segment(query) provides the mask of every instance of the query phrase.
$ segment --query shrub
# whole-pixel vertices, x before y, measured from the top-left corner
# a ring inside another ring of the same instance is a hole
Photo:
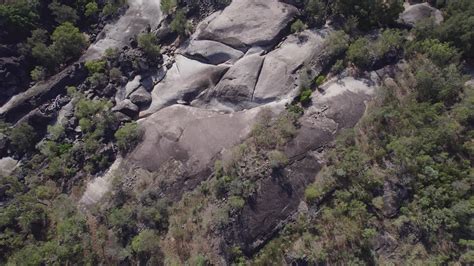
[[[91,74],[103,72],[105,71],[106,63],[106,61],[102,60],[93,60],[91,61],[87,61],[85,64],[85,66],[89,72]]]
[[[175,15],[170,25],[172,31],[182,36],[183,36],[186,34],[187,26],[188,28],[187,22],[186,15],[184,11],[182,10],[178,10]]]
[[[44,67],[40,66],[36,66],[31,72],[30,75],[33,81],[41,81],[45,79],[46,77],[46,69]]]
[[[403,11],[403,0],[390,0],[386,1],[378,0],[336,0],[332,2],[333,10],[336,14],[340,14],[347,18],[354,16],[358,19],[360,27],[364,29],[368,29],[374,26],[390,25],[394,23],[397,18],[398,20],[399,13]]]
[[[172,13],[171,12],[177,7],[177,0],[161,0],[160,7],[162,12],[167,15]]]
[[[299,100],[302,104],[306,104],[310,102],[311,100],[312,90],[310,89],[302,89],[299,96]]]
[[[52,35],[53,45],[54,49],[56,49],[60,56],[63,62],[69,58],[78,57],[87,46],[87,42],[85,36],[80,32],[78,28],[74,27],[70,22],[65,22],[59,26],[55,29]]]
[[[63,5],[61,4],[56,1],[54,1],[48,6],[52,13],[55,18],[55,21],[59,24],[65,23],[66,22],[75,23],[79,18],[74,8],[70,7],[71,6]]]
[[[337,60],[333,66],[332,65],[331,72],[334,72],[332,73],[337,74],[341,73],[344,69],[344,61],[342,60]]]
[[[308,0],[305,5],[305,11],[309,17],[309,21],[314,23],[318,25],[323,24],[326,18],[326,5],[323,1],[319,0]]]
[[[138,234],[138,235],[134,237],[131,244],[132,250],[138,254],[145,254],[150,255],[158,249],[158,244],[160,241],[158,234],[155,230],[146,229],[142,231]]]
[[[36,141],[36,136],[37,138],[36,132],[32,126],[26,123],[22,123],[12,129],[10,135],[10,140],[17,153],[21,154],[29,151],[33,149]]]
[[[93,1],[86,4],[84,14],[86,17],[90,17],[98,13],[99,9],[99,8],[96,2],[94,1]]]
[[[294,33],[298,33],[303,31],[304,29],[305,31],[306,25],[299,19],[296,20],[296,21],[292,23],[291,28],[291,32]]]
[[[268,158],[270,162],[271,167],[275,169],[281,168],[287,165],[289,161],[287,157],[283,152],[276,150],[271,150],[267,155]]]
[[[137,145],[139,141],[140,135],[138,127],[138,124],[136,123],[131,122],[126,124],[118,130],[116,131],[115,136],[117,143],[118,149],[123,153],[127,153]]]
[[[116,48],[107,48],[104,53],[105,58],[110,61],[114,61],[118,59],[119,55],[119,50]]]
[[[343,31],[334,31],[336,32],[332,32],[324,42],[324,49],[327,54],[328,57],[335,57],[339,56],[346,51],[349,46],[349,36]]]
[[[313,203],[317,201],[321,195],[320,191],[313,183],[306,188],[304,193],[305,197],[305,200],[309,203]]]
[[[138,36],[138,47],[145,53],[148,58],[152,59],[156,59],[160,54],[160,46],[158,45],[158,41],[156,36],[154,34],[150,33],[143,33]]]
[[[233,210],[238,210],[242,209],[245,205],[245,201],[242,197],[238,196],[233,196],[229,197],[229,204]]]
[[[10,1],[6,4],[0,4],[0,28],[3,30],[0,32],[0,36],[2,40],[15,42],[27,36],[38,20],[39,16],[37,10],[37,2],[33,1],[28,1],[21,0],[17,1]]]
[[[447,43],[443,43],[436,39],[428,39],[423,41],[415,43],[412,48],[414,51],[419,52],[424,54],[432,61],[439,66],[447,65],[453,63],[459,63],[460,55],[456,49]]]
[[[109,77],[112,81],[116,82],[120,81],[123,75],[121,71],[120,70],[120,69],[113,67],[115,68],[110,69],[109,73]]]
[[[317,86],[321,86],[324,82],[326,78],[324,75],[321,75],[316,78],[315,82]]]
[[[347,54],[348,61],[349,60],[355,64],[360,67],[366,68],[371,66],[373,60],[370,55],[371,53],[370,49],[369,44],[370,43],[368,39],[364,37],[357,39],[355,42],[350,45]]]

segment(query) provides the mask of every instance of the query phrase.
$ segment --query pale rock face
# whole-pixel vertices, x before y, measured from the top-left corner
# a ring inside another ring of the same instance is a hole
[[[254,93],[253,100],[257,102],[266,102],[283,96],[295,89],[299,85],[296,81],[298,77],[297,70],[301,68],[304,63],[312,58],[322,51],[325,39],[329,34],[330,30],[325,29],[321,30],[307,30],[299,34],[291,35],[276,49],[266,55],[264,63]]]
[[[404,12],[400,14],[400,18],[399,19],[401,23],[414,27],[417,23],[430,18],[437,24],[440,24],[443,20],[443,16],[441,11],[433,7],[426,3],[422,3],[420,4],[416,4],[407,6]]]
[[[178,55],[176,57],[176,61],[172,68],[168,71],[164,80],[157,84],[152,91],[152,102],[150,108],[140,114],[140,116],[146,116],[152,114],[160,109],[178,102],[179,101],[186,101],[187,97],[196,96],[203,91],[216,85],[229,66],[225,65],[220,65],[218,66],[206,64]]]
[[[197,39],[204,40],[212,40],[220,42],[236,48],[240,48],[256,46],[270,46],[276,42],[279,35],[297,13],[297,9],[293,6],[279,2],[278,0],[234,0],[231,4],[220,13],[211,17],[203,22],[198,26]]]
[[[140,126],[144,131],[143,140],[129,156],[129,162],[149,171],[156,171],[169,160],[179,160],[185,165],[189,175],[197,174],[206,169],[212,162],[213,158],[225,148],[229,148],[239,143],[247,137],[257,119],[256,118],[263,108],[256,108],[249,110],[227,114],[183,105],[173,105],[161,110],[141,121]],[[281,112],[285,106],[281,104],[266,106],[276,113]]]
[[[214,99],[226,105],[236,107],[236,109],[247,106],[252,100],[255,87],[264,61],[264,57],[258,54],[252,54],[243,58],[230,68],[228,72],[224,75],[216,87],[209,90],[192,104],[199,106],[205,106]]]

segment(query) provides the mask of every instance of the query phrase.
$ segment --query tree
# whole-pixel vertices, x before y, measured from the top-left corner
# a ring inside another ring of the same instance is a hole
[[[17,153],[21,154],[29,151],[33,149],[36,141],[36,132],[32,126],[26,123],[22,123],[12,129],[10,135],[10,140]]]
[[[337,0],[333,2],[333,9],[335,13],[343,16],[347,19],[351,16],[355,16],[358,20],[360,25],[364,30],[375,26],[380,26],[393,24],[398,17],[399,13],[403,10],[403,1],[399,0]]]
[[[134,237],[131,243],[132,250],[138,255],[139,260],[146,262],[150,257],[157,257],[157,253],[159,253],[159,246],[158,244],[160,240],[158,233],[154,230],[148,229],[144,229],[146,230],[141,231],[138,235]]]
[[[177,6],[177,1],[175,0],[162,0],[160,4],[161,11],[165,14],[167,15],[171,14],[171,13]]]
[[[160,47],[158,44],[157,36],[151,33],[143,33],[138,36],[138,45],[141,50],[143,50],[147,57],[153,60],[159,57],[160,53]]]
[[[38,4],[38,1],[33,1],[19,0],[17,1],[12,1],[9,3],[0,4],[0,35],[1,39],[10,42],[15,42],[20,40],[26,37],[30,30],[32,29],[39,18],[36,8]]]
[[[54,1],[48,6],[52,13],[55,17],[55,21],[59,24],[65,23],[66,22],[75,23],[79,18],[76,12],[72,7],[58,3],[57,1]]]
[[[87,46],[87,42],[85,37],[74,25],[69,22],[65,22],[59,26],[55,29],[52,35],[53,45],[54,49],[58,52],[62,62],[64,62],[68,59],[78,57]]]
[[[305,31],[306,25],[299,19],[297,20],[293,23],[292,22],[291,28],[291,32],[294,33],[298,33],[303,31],[304,29]]]
[[[186,16],[183,10],[178,10],[175,15],[174,18],[170,24],[172,31],[182,36],[185,35],[187,27],[187,21]]]
[[[308,0],[306,4],[305,5],[305,9],[304,9],[308,16],[309,21],[318,25],[324,23],[324,22],[326,18],[326,11],[327,13],[326,7],[326,3],[320,0]]]
[[[97,3],[94,1],[93,1],[86,4],[84,14],[86,17],[90,17],[98,13],[99,9]]]

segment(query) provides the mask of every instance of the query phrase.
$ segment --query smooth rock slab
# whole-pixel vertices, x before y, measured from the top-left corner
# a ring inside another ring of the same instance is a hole
[[[298,85],[296,81],[298,77],[297,70],[301,68],[304,63],[314,57],[321,53],[325,38],[329,35],[330,29],[323,29],[321,30],[307,30],[298,34],[290,35],[278,48],[267,54],[254,92],[253,101],[258,102],[265,102],[280,98],[296,88]]]
[[[226,44],[235,48],[240,48],[256,46],[270,46],[277,42],[278,37],[283,29],[289,24],[297,13],[297,9],[293,6],[274,0],[233,0],[231,4],[220,13],[216,14],[205,20],[198,26],[197,39],[204,40],[212,40]]]
[[[238,110],[247,105],[252,101],[253,93],[264,61],[264,57],[257,54],[252,54],[241,59],[228,70],[216,87],[209,90],[203,95],[194,104],[202,106],[206,106],[207,105],[202,103],[210,103],[213,99],[225,105],[233,107]]]
[[[225,65],[216,66],[202,63],[198,61],[190,59],[177,54],[175,63],[167,73],[166,77],[159,83],[155,86],[152,92],[152,101],[150,108],[141,113],[140,116],[147,116],[165,107],[176,103],[179,101],[190,102],[203,91],[216,85],[229,66]]]
[[[173,105],[161,110],[141,121],[140,126],[144,131],[143,140],[130,155],[128,161],[148,171],[157,171],[166,162],[172,159],[182,161],[189,176],[196,174],[210,167],[215,156],[225,148],[229,148],[239,143],[248,136],[262,108],[256,108],[249,110],[227,114],[183,105]],[[267,107],[276,113],[284,109],[284,104],[275,104]]]

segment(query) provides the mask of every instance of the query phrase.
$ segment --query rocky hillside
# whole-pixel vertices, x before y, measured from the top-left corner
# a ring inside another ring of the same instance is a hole
[[[474,5],[470,0],[417,2],[348,0],[147,0],[109,1],[80,0],[76,1],[17,1],[0,3],[0,117],[0,264],[27,265],[72,264],[206,265],[431,264],[474,264],[472,214],[474,99],[472,81]],[[12,32],[22,29],[22,36],[12,37]]]

